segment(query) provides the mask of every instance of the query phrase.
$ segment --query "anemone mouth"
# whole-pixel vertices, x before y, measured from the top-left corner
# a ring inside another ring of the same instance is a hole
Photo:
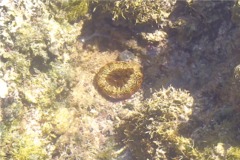
[[[106,82],[110,84],[108,85],[110,85],[122,88],[125,84],[127,84],[131,77],[134,72],[134,70],[130,68],[128,69],[117,69],[109,73],[106,78]]]
[[[111,98],[117,100],[125,99],[131,97],[131,95],[135,93],[141,86],[143,77],[143,75],[141,71],[141,67],[139,64],[132,62],[111,62],[102,67],[96,75],[95,78],[96,87],[97,87],[99,92],[105,97]]]

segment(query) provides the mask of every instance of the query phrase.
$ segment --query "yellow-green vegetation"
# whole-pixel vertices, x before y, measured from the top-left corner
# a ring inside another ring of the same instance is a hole
[[[69,55],[77,49],[72,46],[75,43],[80,31],[77,27],[71,25],[65,21],[59,23],[49,16],[49,12],[43,2],[39,1],[34,4],[28,1],[23,1],[14,5],[15,2],[10,1],[3,4],[6,10],[1,10],[3,18],[0,19],[1,30],[0,35],[1,39],[0,46],[1,67],[0,76],[7,83],[8,89],[8,93],[5,103],[1,103],[0,140],[0,159],[32,160],[39,159],[50,159],[53,149],[51,141],[53,136],[57,134],[60,135],[66,131],[71,122],[72,115],[66,108],[58,106],[58,101],[63,99],[68,91],[72,76],[71,67],[69,63]],[[46,129],[47,124],[50,127]]]
[[[42,160],[48,158],[47,151],[45,150],[45,146],[48,142],[44,139],[39,138],[37,133],[28,133],[22,128],[21,127],[21,123],[15,121],[11,126],[10,128],[1,128],[2,133],[1,137],[1,143],[0,158],[4,160],[4,159],[29,160],[33,160],[38,159]]]
[[[232,9],[232,15],[231,19],[234,23],[239,25],[240,15],[240,1],[238,0],[235,2],[235,4]]]
[[[69,7],[66,8],[67,13],[67,17],[70,22],[73,22],[79,19],[80,17],[85,16],[86,16],[86,14],[88,11],[89,4],[89,0],[73,0],[73,2],[70,2]]]
[[[73,23],[77,21],[82,17],[85,17],[88,12],[89,8],[89,3],[92,1],[88,0],[56,0],[58,1],[51,2],[49,3],[53,3],[52,6],[52,7],[57,8],[58,11],[57,12],[65,15],[67,19],[70,23]],[[63,11],[65,12],[61,12],[61,10]],[[59,15],[58,18],[60,18]],[[59,10],[60,8],[60,12]]]
[[[187,122],[192,112],[193,102],[193,98],[187,91],[179,90],[170,87],[170,88],[161,90],[153,94],[152,98],[146,100],[143,104],[139,104],[139,106],[134,106],[134,110],[126,116],[122,118],[118,127],[117,126],[117,131],[121,139],[124,143],[133,152],[135,159],[170,159],[191,158],[195,159],[199,153],[193,148],[193,144],[191,139],[181,136],[178,131],[181,124],[183,124]]]
[[[1,55],[6,62],[2,65],[2,68],[4,68],[6,73],[8,73],[8,77],[7,78],[12,81],[15,81],[20,83],[25,79],[29,78],[30,77],[30,73],[29,69],[31,64],[29,58],[27,61],[27,55],[22,54],[16,51],[10,51],[2,50]],[[9,68],[11,68],[12,71],[6,70]]]
[[[240,147],[230,147],[227,151],[227,159],[229,160],[233,160],[240,159]]]
[[[73,114],[66,108],[59,108],[56,112],[54,118],[52,122],[54,130],[54,132],[58,134],[62,134],[66,132],[68,130],[73,119]]]
[[[66,132],[67,132],[71,125],[73,121],[74,117],[74,112],[70,111],[70,109],[65,107],[64,104],[56,103],[55,102],[55,106],[52,106],[53,108],[46,110],[43,111],[43,113],[41,121],[43,121],[42,125],[41,123],[41,128],[43,135],[47,137],[48,140],[52,140],[56,138],[58,136],[62,135]],[[52,113],[54,114],[51,114]],[[49,115],[50,114],[52,115]]]
[[[66,88],[67,82],[69,79],[70,71],[68,62],[69,58],[69,54],[73,49],[63,45],[69,45],[74,43],[78,34],[78,30],[65,22],[63,26],[52,19],[48,19],[48,14],[43,4],[39,2],[38,7],[42,9],[41,14],[34,22],[30,21],[32,17],[37,15],[25,15],[26,19],[25,20],[21,14],[16,13],[21,12],[14,8],[8,8],[12,12],[6,13],[4,21],[9,21],[12,15],[17,20],[10,23],[8,23],[1,33],[3,41],[1,41],[1,50],[0,54],[4,62],[1,66],[3,75],[5,75],[5,79],[13,83],[15,85],[11,85],[13,92],[14,86],[19,88],[14,92],[19,92],[28,102],[41,104],[45,100],[49,102],[45,106],[49,104]],[[23,3],[18,9],[25,7],[29,4]]]
[[[225,120],[220,124],[216,124],[212,127],[206,125],[205,127],[200,127],[192,133],[186,133],[192,130],[194,126],[189,125],[194,107],[195,104],[192,96],[187,91],[174,89],[173,86],[156,92],[148,99],[140,103],[133,105],[129,104],[123,105],[123,108],[131,108],[121,114],[119,123],[116,127],[116,131],[119,142],[125,150],[130,150],[135,159],[158,159],[156,160],[165,159],[195,159],[204,160],[206,159],[213,160],[217,159],[222,160],[227,158],[228,160],[239,159],[240,154],[239,151],[239,146],[236,140],[237,135],[236,128],[239,123],[239,113],[233,114],[232,108],[227,108],[219,113],[216,113],[214,121],[218,121],[224,117],[232,116],[232,118]],[[191,134],[191,136],[186,136],[187,134]]]
[[[101,8],[100,10],[111,15],[116,24],[124,26],[130,26],[128,27],[138,24],[158,24],[166,20],[170,14],[176,1],[174,0],[156,0],[152,1],[140,0],[131,1],[133,0],[118,0],[114,1],[108,1],[110,2],[99,1],[97,5],[96,6]]]
[[[45,149],[44,151],[44,146],[42,146],[43,142],[42,141],[38,139],[33,136],[29,135],[23,135],[20,137],[16,137],[17,141],[12,154],[13,154],[13,157],[17,160],[33,160],[37,159],[42,160],[40,159],[44,160],[47,156]]]

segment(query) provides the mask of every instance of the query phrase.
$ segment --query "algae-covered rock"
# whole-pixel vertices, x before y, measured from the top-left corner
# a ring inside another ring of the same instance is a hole
[[[82,16],[85,16],[88,11],[89,3],[89,1],[87,0],[81,0],[77,2],[76,0],[75,0],[74,4],[73,2],[69,4],[69,7],[67,7],[67,17],[70,22],[73,22],[77,20]]]
[[[240,19],[240,1],[238,0],[237,0],[234,6],[233,5],[231,12],[232,10],[232,15],[231,19],[234,23],[239,25]]]
[[[180,125],[187,122],[192,112],[193,102],[193,98],[187,91],[181,90],[177,90],[171,87],[170,88],[161,90],[153,94],[153,96],[147,100],[145,100],[143,104],[139,104],[136,106],[134,106],[134,110],[127,115],[122,118],[118,127],[116,128],[119,136],[120,136],[125,145],[129,147],[133,154],[136,159],[177,159],[181,157],[185,157],[192,158],[198,156],[198,152],[192,147],[191,139],[186,138],[180,135],[179,130]]]
[[[175,0],[174,1],[170,0],[163,0],[165,1],[159,0],[151,1],[139,0],[135,1],[129,0],[116,0],[118,1],[103,2],[99,1],[96,7],[99,7],[101,11],[99,12],[110,14],[112,18],[114,21],[114,23],[118,25],[131,27],[137,24],[148,24],[146,25],[155,24],[159,24],[164,22],[168,17],[173,9],[176,2]]]
[[[13,156],[15,159],[22,160],[26,159],[31,160],[39,159],[43,159],[47,158],[47,154],[46,149],[45,151],[43,147],[44,143],[41,139],[38,139],[38,138],[31,135],[22,135],[21,138],[20,136],[16,142],[13,152]]]
[[[53,147],[51,143],[53,131],[52,126],[56,127],[56,133],[63,134],[71,120],[67,118],[70,114],[66,116],[60,111],[55,112],[56,101],[64,99],[64,92],[68,93],[68,86],[71,82],[71,71],[69,61],[69,54],[77,50],[73,47],[79,34],[80,30],[78,27],[71,25],[66,21],[60,23],[51,17],[48,8],[44,2],[40,1],[33,2],[27,1],[23,1],[19,2],[10,0],[0,4],[0,13],[1,11],[0,26],[1,30],[0,35],[1,39],[0,46],[1,69],[0,74],[0,79],[5,81],[2,85],[0,117],[1,121],[0,138],[1,144],[0,155],[0,159],[17,159],[22,160],[27,159],[31,160],[40,159],[52,159],[47,156],[52,154]],[[48,131],[45,124],[50,124]],[[56,115],[55,120],[51,115]],[[44,119],[41,115],[47,115]],[[70,112],[64,111],[67,115]],[[48,133],[47,137],[44,133]]]
[[[77,22],[81,17],[85,17],[88,12],[89,8],[90,1],[88,0],[71,0],[65,1],[67,0],[61,1],[63,0],[56,0],[58,1],[50,2],[51,6],[55,10],[56,14],[61,13],[62,15],[62,17],[58,15],[54,15],[59,19],[64,19],[64,17],[71,23]]]
[[[56,112],[52,122],[54,127],[54,132],[58,134],[62,134],[68,130],[73,118],[73,116],[71,112],[66,108],[59,108]]]
[[[1,133],[2,131],[1,138],[1,143],[0,158],[3,159],[9,159],[24,160],[29,159],[27,160],[43,159],[47,159],[48,157],[47,152],[45,148],[45,146],[47,143],[46,139],[41,138],[39,137],[37,132],[29,132],[19,127],[21,127],[21,123],[14,121],[16,122],[12,123],[11,127],[1,126]]]

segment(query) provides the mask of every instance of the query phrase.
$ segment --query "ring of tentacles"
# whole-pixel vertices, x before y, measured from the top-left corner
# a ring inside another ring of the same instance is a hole
[[[103,96],[116,100],[125,99],[131,97],[131,95],[135,93],[141,86],[143,78],[143,75],[141,71],[141,67],[138,63],[132,62],[116,61],[118,62],[113,62],[109,63],[102,67],[96,75],[95,78],[95,83],[98,90]]]

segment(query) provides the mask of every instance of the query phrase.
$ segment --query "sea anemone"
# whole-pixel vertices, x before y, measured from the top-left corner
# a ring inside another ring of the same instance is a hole
[[[132,62],[127,62],[119,61],[117,62],[113,62],[109,63],[102,67],[96,75],[95,78],[95,82],[96,86],[101,94],[105,97],[110,98],[115,100],[119,100],[129,98],[133,94],[140,88],[142,83],[143,75],[141,71],[141,67],[138,63]]]

